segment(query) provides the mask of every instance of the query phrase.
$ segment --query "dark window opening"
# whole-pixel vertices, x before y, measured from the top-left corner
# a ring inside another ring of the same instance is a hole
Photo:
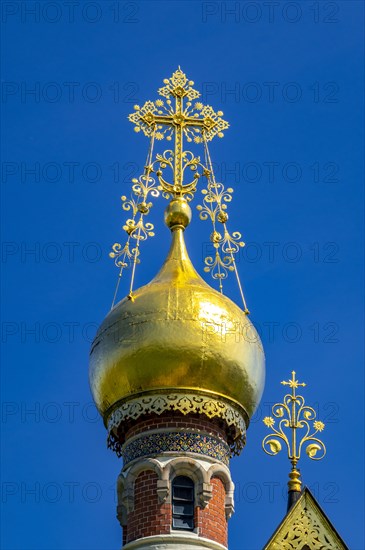
[[[172,483],[172,527],[176,529],[186,530],[190,531],[194,529],[194,484],[192,480],[185,476],[177,476]]]

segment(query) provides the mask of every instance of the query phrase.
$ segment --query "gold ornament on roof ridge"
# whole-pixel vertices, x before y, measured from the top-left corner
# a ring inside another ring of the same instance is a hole
[[[316,419],[316,413],[313,408],[305,404],[304,397],[296,393],[297,387],[304,387],[306,384],[297,380],[295,371],[293,369],[291,379],[280,383],[291,388],[291,393],[286,394],[281,403],[277,403],[272,406],[272,416],[268,416],[263,419],[264,424],[273,431],[263,439],[262,445],[264,452],[272,456],[279,453],[282,449],[282,440],[287,448],[288,457],[292,465],[292,469],[289,475],[290,480],[288,481],[289,491],[301,491],[301,486],[300,473],[296,467],[301,455],[303,445],[306,445],[306,452],[309,458],[313,460],[320,460],[326,455],[326,448],[323,442],[316,436],[318,432],[322,432],[325,427],[324,423]],[[297,430],[306,430],[301,437],[297,438]],[[278,426],[274,428],[276,421],[275,419],[279,419]],[[289,432],[288,436],[285,431]]]

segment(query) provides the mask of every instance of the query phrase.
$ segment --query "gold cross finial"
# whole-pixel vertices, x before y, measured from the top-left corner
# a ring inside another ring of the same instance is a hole
[[[156,173],[158,177],[161,188],[174,197],[194,193],[199,175],[196,170],[201,158],[193,156],[189,151],[184,152],[183,145],[184,136],[188,142],[201,143],[211,141],[215,136],[223,137],[223,131],[229,127],[229,123],[222,119],[223,112],[219,111],[215,112],[213,108],[200,102],[192,102],[200,97],[200,93],[193,88],[194,82],[188,78],[179,67],[169,79],[163,79],[164,86],[158,90],[159,95],[165,98],[146,102],[142,107],[135,105],[135,112],[129,115],[129,119],[135,126],[136,133],[141,131],[148,137],[152,137],[157,140],[164,140],[171,141],[174,136],[175,144],[174,151],[170,150],[164,152],[159,158],[160,168]],[[168,168],[173,169],[173,183],[167,182],[162,176],[163,169]],[[193,181],[184,184],[184,173],[186,168],[190,168],[195,172]]]
[[[326,449],[324,443],[316,437],[317,432],[322,432],[325,426],[323,422],[316,420],[316,413],[314,409],[306,405],[303,396],[296,394],[296,389],[300,386],[306,386],[306,384],[297,380],[295,371],[292,371],[292,377],[287,381],[282,381],[281,384],[291,387],[292,392],[285,395],[282,403],[276,403],[272,408],[272,416],[264,417],[263,422],[272,432],[264,438],[262,445],[265,452],[270,455],[275,455],[282,450],[281,440],[286,444],[289,459],[292,465],[292,469],[289,475],[290,479],[288,483],[289,491],[301,491],[301,486],[300,473],[296,467],[301,455],[303,445],[306,445],[306,452],[309,457],[314,460],[320,460],[326,455]],[[298,430],[302,430],[301,437],[297,438]],[[275,418],[279,419],[277,427],[274,427],[276,421]]]
[[[288,385],[292,388],[297,388],[300,386],[306,386],[306,384],[305,383],[301,383],[295,378],[296,374],[296,373],[293,369],[292,374],[292,378],[287,381],[282,381],[281,384],[284,385]]]
[[[222,119],[223,113],[197,100],[201,95],[194,87],[194,82],[188,79],[179,66],[169,79],[164,79],[163,86],[158,91],[160,98],[154,101],[146,101],[143,106],[135,105],[133,113],[127,118],[134,124],[135,132],[141,132],[149,138],[150,142],[143,174],[138,178],[132,178],[132,197],[122,196],[122,208],[131,213],[122,229],[128,234],[125,246],[118,242],[114,243],[110,254],[119,270],[119,275],[112,303],[113,308],[117,297],[119,285],[124,269],[132,267],[128,298],[133,299],[133,289],[136,266],[140,261],[140,244],[154,234],[154,227],[152,223],[145,223],[152,206],[151,199],[160,195],[169,200],[179,199],[180,205],[193,199],[200,178],[205,176],[207,185],[201,191],[203,196],[202,204],[197,205],[200,219],[210,221],[213,229],[210,238],[214,251],[213,255],[206,256],[204,271],[210,274],[219,284],[219,290],[223,294],[223,281],[231,271],[235,273],[245,312],[249,313],[237,269],[235,257],[244,244],[238,231],[230,233],[228,229],[228,220],[227,205],[232,199],[233,187],[226,188],[223,184],[216,180],[208,144],[215,136],[223,137],[223,131],[229,127],[229,123]],[[155,154],[154,149],[156,142],[166,139],[170,143],[174,138],[174,148]],[[184,149],[184,141],[192,144],[192,148],[203,148],[204,160],[191,151]],[[170,169],[170,177],[168,182],[165,175]]]

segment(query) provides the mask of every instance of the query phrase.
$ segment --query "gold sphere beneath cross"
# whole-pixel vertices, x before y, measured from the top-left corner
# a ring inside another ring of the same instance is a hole
[[[166,225],[171,229],[176,226],[181,227],[184,229],[188,226],[191,220],[192,214],[191,209],[187,201],[183,197],[179,197],[172,200],[167,207],[165,211],[164,217]]]

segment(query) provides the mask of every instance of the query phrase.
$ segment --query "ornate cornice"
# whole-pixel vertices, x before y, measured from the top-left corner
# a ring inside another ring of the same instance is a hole
[[[184,393],[174,392],[172,393],[165,393],[147,394],[132,398],[123,402],[112,412],[107,421],[108,435],[108,446],[111,448],[120,456],[122,455],[122,446],[117,435],[119,426],[124,422],[128,420],[136,420],[142,416],[148,414],[155,414],[159,415],[165,412],[172,411],[176,411],[186,415],[190,413],[195,413],[205,415],[208,419],[221,418],[230,427],[234,427],[235,436],[234,441],[230,442],[230,446],[231,454],[239,454],[245,443],[246,429],[246,425],[243,413],[234,406],[222,399],[209,395],[205,395],[193,393]]]

